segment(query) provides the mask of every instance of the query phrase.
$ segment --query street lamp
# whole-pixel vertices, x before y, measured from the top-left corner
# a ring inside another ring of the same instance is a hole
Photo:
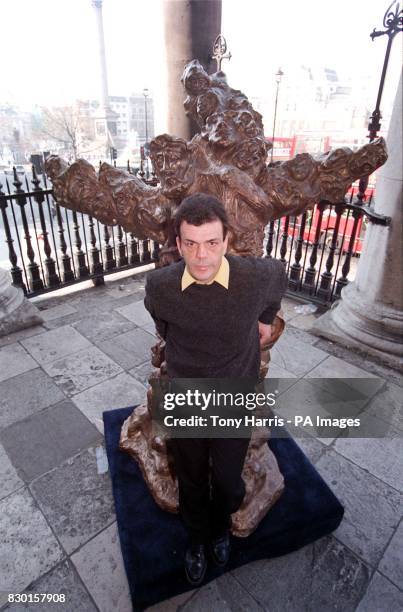
[[[274,116],[273,124],[272,137],[272,142],[271,157],[270,162],[274,161],[273,160],[274,146],[275,131],[276,121],[277,110],[278,98],[279,88],[282,76],[284,75],[283,71],[279,68],[275,76],[276,76],[276,95],[275,99]]]
[[[144,100],[145,120],[145,144],[144,149],[146,157],[146,177],[148,180],[149,176],[148,153],[148,128],[147,107],[147,98],[149,94],[149,92],[148,88],[144,88],[143,91]]]

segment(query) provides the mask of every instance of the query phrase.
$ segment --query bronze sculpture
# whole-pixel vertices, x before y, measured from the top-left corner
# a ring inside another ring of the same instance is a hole
[[[185,196],[199,191],[212,194],[223,202],[230,220],[229,254],[261,256],[265,226],[270,221],[285,215],[298,215],[321,200],[340,202],[353,181],[372,172],[387,160],[384,139],[379,139],[354,152],[346,147],[315,157],[305,153],[280,164],[266,165],[267,152],[272,145],[265,140],[262,119],[242,92],[230,88],[222,71],[209,76],[196,59],[185,67],[182,80],[187,96],[184,107],[200,126],[200,132],[190,142],[165,134],[158,136],[150,142],[150,155],[159,183],[157,187],[147,186],[135,176],[104,163],[97,174],[94,168],[82,159],[69,166],[54,155],[46,161],[46,170],[53,183],[54,194],[59,204],[90,215],[109,225],[118,224],[141,239],[150,238],[163,245],[159,265],[166,265],[178,258],[171,221],[176,207]],[[151,413],[151,392],[149,388],[147,404],[136,409],[123,425],[120,446],[137,460],[154,499],[164,510],[177,511],[177,489],[164,438],[153,433]],[[244,537],[252,532],[283,490],[284,483],[275,459],[266,443],[268,432],[254,432],[243,471],[247,492],[242,508],[233,517],[233,534]],[[153,350],[152,363],[157,369],[152,377],[165,377],[164,344],[161,339]],[[284,322],[278,317],[275,322],[271,346],[283,331]],[[264,373],[268,360],[267,353],[262,361]]]

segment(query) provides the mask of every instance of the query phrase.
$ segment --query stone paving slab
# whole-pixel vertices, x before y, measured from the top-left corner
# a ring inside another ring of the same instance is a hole
[[[403,590],[403,521],[402,521],[393,536],[378,567],[379,571],[396,585]]]
[[[91,448],[68,460],[32,483],[30,488],[42,511],[65,550],[69,554],[85,543],[115,520],[114,505],[109,474],[105,469],[104,461],[96,461],[101,455],[95,448]]]
[[[403,377],[401,373],[396,370],[383,365],[367,356],[334,342],[319,338],[315,344],[316,347],[325,351],[349,363],[365,370],[375,375],[393,382],[403,388]]]
[[[357,608],[355,612],[401,612],[403,609],[403,592],[396,587],[385,578],[376,572],[373,577],[371,582],[364,597]]]
[[[66,395],[70,397],[105,380],[113,377],[122,372],[122,368],[118,365],[95,346],[91,346],[87,349],[61,358],[50,363],[44,364],[42,367]]]
[[[370,414],[386,421],[403,432],[403,391],[401,387],[390,382],[387,382],[384,386],[371,401],[366,410]]]
[[[14,343],[0,348],[0,382],[37,367],[37,363],[26,351],[20,344]]]
[[[305,454],[314,465],[326,450],[326,445],[318,439],[307,434],[299,437],[296,441]]]
[[[68,612],[98,612],[98,608],[94,604],[92,600],[71,563],[67,559],[45,575],[27,587],[25,593],[52,594],[65,594],[66,598],[65,602],[49,602],[18,604],[11,604],[4,609],[4,612]]]
[[[130,370],[129,370],[128,374],[132,376],[143,385],[146,389],[149,385],[148,380],[150,376],[155,369],[152,365],[150,360]]]
[[[155,337],[157,337],[157,335],[155,323],[156,322],[152,321],[143,326],[142,325],[142,329],[153,335]]]
[[[332,450],[327,450],[317,462],[315,467],[332,489],[345,508],[345,514],[340,526],[334,534],[337,538],[373,567],[377,566],[388,543],[399,523],[403,512],[403,501],[401,496],[398,492]]]
[[[290,320],[290,324],[294,327],[299,329],[308,331],[319,317],[321,313],[317,312],[316,313],[304,314],[300,314],[296,313],[296,315]]]
[[[281,307],[285,321],[288,323],[291,319],[297,316],[299,314],[295,311],[295,307],[300,305],[302,305],[297,302],[289,298],[285,297],[284,296],[281,303]]]
[[[229,573],[228,573],[198,590],[198,592],[193,595],[190,600],[181,607],[181,612],[204,612],[208,611],[233,612],[245,611],[252,612],[263,612],[264,609],[240,583]]]
[[[132,300],[137,298],[137,294],[140,294],[140,300],[141,298],[141,293],[143,292],[144,286],[142,282],[141,284],[134,282],[129,283],[131,284],[119,284],[116,286],[107,289],[107,293],[109,297],[119,300],[126,297],[131,296]]]
[[[189,601],[197,591],[196,589],[193,591],[188,591],[177,596],[161,602],[147,608],[146,607],[146,612],[178,612],[187,601]]]
[[[271,351],[271,356],[272,362],[293,373],[299,376],[303,376],[316,366],[328,356],[325,352],[313,346],[308,345],[300,340],[289,335],[284,334],[279,340]]]
[[[297,375],[287,370],[274,362],[270,361],[269,366],[268,375],[267,373],[267,378],[274,378],[295,379],[299,378]],[[292,384],[290,381],[290,385]]]
[[[290,372],[286,370],[280,366],[270,361],[269,368],[266,377],[266,379],[270,380],[270,386],[273,379],[278,379],[276,387],[279,393],[279,394],[284,392],[296,383],[300,379],[295,374]],[[266,391],[269,392],[272,390],[272,387]]]
[[[102,434],[104,430],[103,425],[102,413],[105,411],[128,406],[134,406],[146,400],[146,389],[139,381],[135,380],[126,373],[122,373],[114,378],[110,379],[76,395],[71,399],[79,409],[97,428]]]
[[[31,337],[37,335],[46,331],[45,326],[37,325],[32,327],[28,328],[0,337],[0,347],[4,346],[18,342],[23,339]]]
[[[0,432],[0,438],[14,466],[23,480],[28,482],[47,472],[67,459],[83,450],[92,444],[103,440],[98,431],[72,402],[68,399],[13,424]]]
[[[50,321],[55,319],[59,319],[68,315],[74,314],[78,311],[67,303],[62,303],[57,305],[49,307],[45,304],[39,305],[39,309],[41,314],[42,319],[45,321]]]
[[[22,591],[28,585],[61,561],[63,552],[45,519],[28,490],[24,489],[12,494],[0,502],[0,530],[1,536],[0,573],[0,605],[6,604],[5,593]]]
[[[79,351],[82,351],[91,347],[91,343],[78,332],[70,326],[64,326],[21,341],[21,343],[40,365],[46,364]]]
[[[135,292],[135,293],[122,296],[124,297],[115,298],[113,305],[109,308],[116,310],[123,307],[134,303],[135,302],[143,302],[145,295],[145,290],[140,289]]]
[[[39,411],[62,400],[65,396],[46,373],[41,368],[36,368],[0,383],[0,429],[6,427],[15,422]]]
[[[133,291],[119,291],[115,289],[108,292],[110,296],[115,300],[114,308],[122,307],[135,302],[144,300],[145,294],[144,288],[138,287],[140,286],[135,286]]]
[[[93,294],[88,292],[84,295],[79,295],[73,300],[69,300],[69,304],[79,312],[87,314],[91,313],[92,314],[104,312],[109,312],[118,306],[118,301],[107,294],[105,289],[102,294],[98,295],[95,293]]]
[[[256,562],[242,567],[231,573],[263,608],[272,612],[307,612],[326,611],[353,612],[364,593],[369,581],[370,572],[368,567],[344,546],[331,537],[325,537],[293,553],[265,561]]]
[[[2,499],[23,486],[24,486],[24,482],[19,476],[15,468],[11,462],[5,450],[1,444],[0,447],[0,499]]]
[[[127,305],[122,307],[116,308],[116,311],[140,327],[154,322],[151,316],[144,306],[143,300],[140,300]]]
[[[80,576],[95,602],[100,612],[132,612],[132,607],[128,584],[123,564],[116,522],[114,522],[74,554],[70,557]]]
[[[286,324],[284,335],[301,341],[309,345],[315,346],[319,339],[306,331],[293,326],[291,322]]]
[[[293,436],[298,440],[300,436],[305,436],[307,433],[316,436],[320,436],[326,433],[326,438],[322,437],[320,439],[329,445],[339,434],[341,430],[337,427],[327,427],[324,429],[316,426],[316,416],[318,415],[325,418],[334,416],[333,411],[340,407],[341,401],[320,386],[316,385],[311,381],[306,379],[300,379],[292,386],[279,395],[276,401],[275,409],[275,413],[282,417],[292,421],[292,423],[286,425]],[[294,417],[299,416],[303,417],[308,416],[312,419],[313,427],[307,426],[305,428],[293,425]]]
[[[324,378],[372,378],[377,379],[378,377],[364,369],[348,362],[333,355],[328,355],[327,358],[307,374],[307,376],[317,378],[323,377]]]
[[[359,432],[360,438],[341,438],[336,441],[334,447],[336,451],[392,487],[403,492],[403,433],[385,422],[370,415],[361,416],[361,424]],[[370,437],[376,432],[379,437]]]
[[[84,336],[92,341],[99,342],[110,338],[116,335],[121,334],[135,328],[137,326],[115,311],[107,312],[95,313],[90,316],[86,316],[75,323],[72,326]]]
[[[117,363],[125,370],[130,369],[145,362],[151,358],[151,348],[155,343],[155,337],[142,329],[137,328],[130,331],[107,340],[97,343],[97,346]]]
[[[85,317],[86,311],[80,310],[68,315],[62,317],[57,319],[52,319],[43,323],[47,330],[54,330],[63,327],[67,326],[71,326],[78,321]]]
[[[316,384],[320,384],[330,392],[335,393],[338,385],[333,383],[331,379],[345,379],[347,384],[370,399],[385,385],[385,381],[371,373],[364,370],[333,356],[329,356],[305,376],[309,378],[315,379]]]

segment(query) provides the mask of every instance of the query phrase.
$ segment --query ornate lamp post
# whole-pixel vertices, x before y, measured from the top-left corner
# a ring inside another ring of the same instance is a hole
[[[400,3],[394,0],[386,11],[383,20],[384,31],[374,29],[370,36],[372,40],[385,34],[388,36],[388,41],[382,70],[375,108],[370,118],[368,126],[369,133],[368,136],[370,143],[376,138],[381,126],[380,120],[382,116],[380,111],[380,107],[390,54],[393,41],[396,34],[403,31],[403,9],[400,9]],[[364,199],[369,177],[362,177],[359,183],[359,190],[357,194],[358,204],[362,204]]]
[[[272,142],[271,157],[270,162],[274,161],[273,160],[274,146],[275,130],[276,122],[277,108],[278,100],[279,88],[282,76],[284,75],[283,71],[279,68],[275,76],[276,76],[276,95],[275,99],[274,116],[273,124],[272,137]]]
[[[144,100],[145,122],[145,144],[144,148],[146,160],[146,177],[148,180],[149,176],[149,171],[148,150],[148,127],[147,106],[147,98],[149,94],[149,92],[148,88],[144,88],[143,91]]]
[[[380,106],[387,69],[393,40],[396,34],[403,31],[403,9],[400,9],[400,3],[395,0],[389,7],[386,12],[383,19],[383,25],[386,29],[382,31],[374,29],[370,36],[372,40],[377,37],[387,34],[388,40],[381,77],[378,92],[375,109],[372,114],[368,127],[369,131],[369,138],[372,142],[377,136],[377,132],[381,129],[380,120],[382,117],[380,110]]]

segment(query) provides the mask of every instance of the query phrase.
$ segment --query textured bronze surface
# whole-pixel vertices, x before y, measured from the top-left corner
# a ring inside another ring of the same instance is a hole
[[[148,186],[133,175],[104,163],[98,174],[88,162],[80,159],[70,166],[54,155],[46,161],[46,170],[52,181],[54,194],[59,204],[90,215],[108,225],[118,225],[141,239],[150,238],[163,245],[158,265],[167,265],[179,258],[175,243],[172,220],[175,209],[185,196],[198,192],[210,193],[222,201],[228,213],[230,224],[228,253],[262,256],[264,232],[267,222],[285,215],[298,215],[322,200],[334,203],[341,202],[352,181],[371,173],[387,160],[385,141],[381,137],[354,152],[347,148],[340,148],[315,157],[307,153],[298,154],[291,160],[266,166],[267,154],[272,145],[265,139],[262,118],[242,92],[229,87],[223,71],[209,76],[196,59],[185,67],[182,80],[187,96],[184,104],[185,110],[199,125],[201,132],[188,141],[163,133],[150,142],[150,155],[159,184],[156,188]],[[138,408],[125,423],[122,429],[120,446],[137,460],[154,499],[164,509],[177,512],[178,500],[177,485],[164,438],[153,435],[150,388],[147,405]],[[282,492],[284,484],[275,459],[263,438],[253,435],[243,471],[247,492],[242,508],[233,516],[233,533],[245,537],[254,530],[263,516]],[[267,372],[270,355],[268,350],[283,331],[284,322],[279,315],[274,322],[271,346],[262,351],[261,370],[263,377]],[[153,349],[152,363],[157,369],[153,376],[165,376],[164,344],[161,340]]]
[[[46,171],[52,180],[56,199],[66,207],[85,212],[109,225],[118,225],[142,239],[149,237],[165,245],[165,249],[175,250],[171,219],[176,207],[184,197],[196,192],[210,193],[222,201],[228,213],[231,225],[229,244],[229,254],[261,256],[265,224],[284,215],[298,215],[322,199],[332,203],[341,202],[350,185],[357,179],[371,173],[385,162],[387,157],[384,139],[379,138],[355,151],[347,148],[340,148],[314,157],[307,153],[298,154],[293,159],[270,166],[266,166],[267,152],[271,146],[265,139],[262,118],[243,93],[228,86],[224,73],[207,74],[196,59],[186,66],[182,79],[187,95],[184,105],[187,113],[198,122],[201,131],[189,142],[167,134],[158,135],[150,144],[150,155],[160,186],[150,187],[133,175],[104,163],[97,174],[88,162],[80,159],[70,166],[53,155],[46,161]]]

